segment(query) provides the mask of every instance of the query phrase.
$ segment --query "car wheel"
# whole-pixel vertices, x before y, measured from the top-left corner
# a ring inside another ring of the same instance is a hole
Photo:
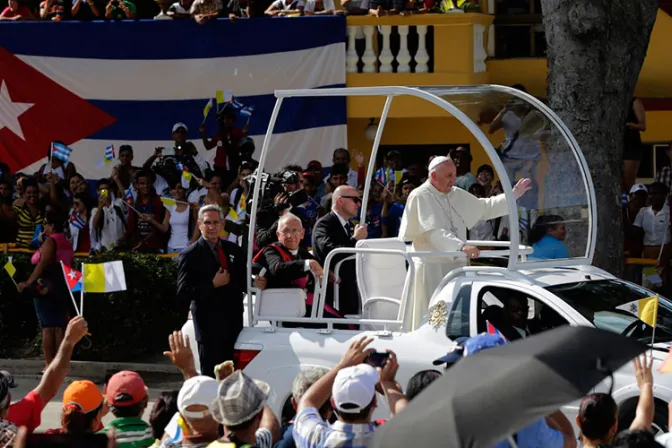
[[[656,435],[668,432],[668,407],[664,402],[655,401],[655,409],[654,418],[652,426],[652,430],[655,436]],[[621,410],[619,418],[619,431],[624,430],[629,428],[635,418],[637,402],[634,399],[630,404],[626,404]]]

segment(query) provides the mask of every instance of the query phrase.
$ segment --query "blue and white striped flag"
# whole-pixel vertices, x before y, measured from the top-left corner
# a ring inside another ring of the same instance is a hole
[[[53,142],[52,145],[52,156],[58,159],[67,164],[69,162],[69,158],[72,152],[72,149],[65,145],[57,142]]]
[[[84,228],[86,226],[86,222],[84,220],[79,214],[80,213],[73,213],[70,220],[70,224],[75,228],[80,230]]]
[[[254,107],[252,106],[247,106],[242,108],[240,114],[243,116],[247,117],[251,117],[254,112]]]
[[[233,107],[237,109],[241,109],[244,105],[236,100],[235,97],[232,97],[232,98],[231,102],[230,102]]]

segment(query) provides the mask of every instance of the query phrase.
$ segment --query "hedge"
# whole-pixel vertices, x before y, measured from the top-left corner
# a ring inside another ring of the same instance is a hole
[[[80,360],[128,362],[141,360],[145,357],[158,355],[167,348],[167,337],[170,332],[181,328],[187,317],[188,303],[178,301],[176,295],[177,263],[172,259],[134,253],[109,253],[91,257],[80,257],[75,259],[75,268],[81,270],[81,262],[94,263],[116,260],[123,260],[128,291],[105,294],[84,294],[84,315],[89,325],[91,344],[79,344],[73,358]],[[32,300],[20,294],[3,268],[0,274],[0,355],[6,357],[24,357],[31,353],[39,354],[40,333]],[[33,268],[28,254],[13,253],[12,258],[16,270],[15,279],[19,282],[28,278]],[[6,265],[8,254],[1,254],[0,267]],[[79,292],[74,296],[79,304]],[[71,316],[76,314],[71,304]]]

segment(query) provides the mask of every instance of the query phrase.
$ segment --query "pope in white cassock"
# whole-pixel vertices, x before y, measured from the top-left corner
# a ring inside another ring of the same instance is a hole
[[[400,227],[399,238],[404,241],[412,241],[412,251],[464,252],[469,259],[479,257],[479,251],[477,247],[466,245],[467,229],[472,228],[478,221],[492,219],[509,214],[505,194],[489,198],[480,199],[461,189],[454,186],[456,179],[456,167],[450,158],[441,156],[433,159],[429,166],[429,178],[424,184],[412,191],[407,200]],[[445,275],[453,269],[466,265],[465,259],[452,257],[444,258],[414,258],[416,273],[412,295],[413,304],[411,321],[413,330],[418,327],[427,311],[432,294]],[[514,195],[517,200],[531,187],[529,179],[522,179],[513,188]]]

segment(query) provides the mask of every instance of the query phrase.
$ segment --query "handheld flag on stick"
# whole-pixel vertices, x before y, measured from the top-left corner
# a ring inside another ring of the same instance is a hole
[[[84,279],[83,292],[94,293],[108,293],[120,291],[124,291],[127,289],[126,285],[125,274],[122,261],[113,261],[109,262],[96,264],[87,264],[83,265],[82,275]]]
[[[182,188],[187,189],[189,189],[192,177],[192,174],[185,168],[183,168],[181,175],[181,182]]]
[[[247,123],[245,124],[249,124],[252,114],[253,116],[254,111],[254,107],[252,106],[247,106],[242,108],[240,114],[243,116],[247,117]]]
[[[72,152],[72,149],[65,145],[57,142],[52,142],[52,156],[60,160],[66,164],[69,162],[69,158]]]
[[[8,274],[10,278],[17,288],[18,290],[18,286],[14,278],[15,272],[16,274],[16,269],[13,264],[11,259],[13,258],[9,257],[8,262],[4,265],[4,269]]]
[[[616,308],[630,313],[638,318],[650,326],[655,328],[657,319],[658,305],[659,300],[657,296],[653,296],[627,303]]]
[[[79,230],[83,229],[86,225],[86,224],[85,220],[80,217],[79,213],[74,212],[76,213],[73,213],[70,220],[70,224],[75,228]]]
[[[232,96],[230,102],[232,106],[236,109],[241,109],[244,105],[236,100],[235,97]]]
[[[63,274],[67,284],[70,296],[77,314],[81,316],[81,313],[79,308],[74,297],[73,292],[81,290],[82,282],[82,274],[78,271],[64,265],[62,261],[60,263],[62,268]]]
[[[396,171],[395,172],[395,185],[399,185],[401,183],[403,176],[403,171],[398,170]]]
[[[114,146],[110,145],[105,148],[105,152],[104,156],[105,164],[110,164],[115,157],[115,153]]]
[[[161,197],[160,199],[164,206],[168,207],[175,206],[177,202],[176,200],[171,198],[165,197]]]
[[[216,93],[216,102],[219,110],[219,107],[220,105],[225,103],[224,94],[225,93],[221,90],[217,90]]]
[[[508,340],[493,324],[486,320],[486,331],[488,334],[492,334],[497,335],[508,341]]]
[[[211,97],[208,101],[208,102],[204,108],[203,113],[203,124],[204,124],[213,106],[213,101]]]

